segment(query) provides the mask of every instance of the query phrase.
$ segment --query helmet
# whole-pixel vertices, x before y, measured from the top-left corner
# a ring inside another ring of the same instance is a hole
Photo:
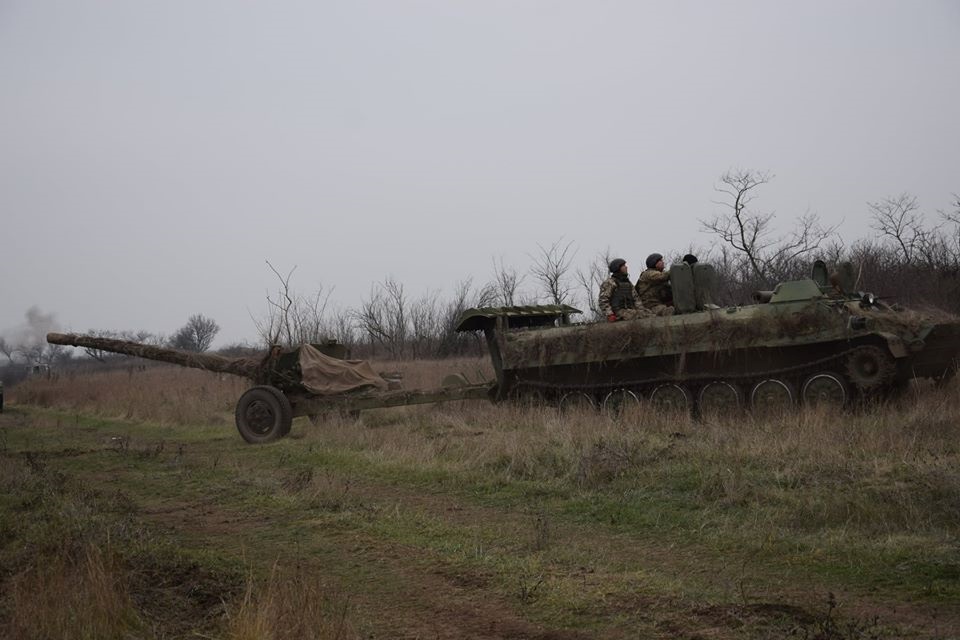
[[[615,258],[608,264],[610,273],[615,273],[619,272],[620,268],[626,264],[625,260],[621,258]]]
[[[653,269],[659,261],[663,259],[662,254],[657,253],[653,253],[648,256],[646,260],[646,265],[648,269]]]
[[[688,253],[682,257],[682,262],[687,264],[692,265],[698,262],[697,256]]]

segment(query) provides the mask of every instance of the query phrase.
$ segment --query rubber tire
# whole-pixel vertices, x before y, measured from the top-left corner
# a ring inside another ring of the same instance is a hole
[[[267,385],[261,385],[249,389],[239,398],[235,411],[235,420],[238,431],[243,439],[250,444],[263,444],[277,440],[285,436],[289,433],[292,423],[292,407],[288,398],[277,388]],[[268,412],[266,416],[271,419],[268,424],[257,427],[251,424],[249,412],[255,408],[259,410]]]

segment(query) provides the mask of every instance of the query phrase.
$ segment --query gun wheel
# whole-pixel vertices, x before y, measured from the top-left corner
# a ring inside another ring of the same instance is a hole
[[[650,395],[650,401],[657,410],[662,411],[674,412],[689,411],[693,403],[691,394],[687,388],[678,384],[669,383],[660,385],[654,388]]]
[[[247,390],[238,401],[235,412],[235,418],[237,429],[245,441],[252,444],[260,444],[270,442],[286,436],[289,432],[292,424],[292,407],[289,400],[280,390],[268,385],[261,385]]]
[[[808,406],[828,406],[841,407],[845,406],[849,399],[848,385],[841,375],[831,372],[822,372],[811,375],[803,384],[801,395],[804,404]]]
[[[707,384],[699,391],[698,402],[701,415],[715,415],[735,413],[742,407],[742,394],[736,386],[728,382],[722,381],[715,381]]]
[[[896,375],[896,366],[891,356],[883,349],[876,346],[869,345],[855,348],[846,359],[845,370],[850,380],[856,388],[862,392],[869,392],[885,387],[893,381]]]

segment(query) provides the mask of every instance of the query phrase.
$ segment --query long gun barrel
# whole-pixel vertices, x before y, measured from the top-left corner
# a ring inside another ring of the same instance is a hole
[[[248,378],[257,383],[264,377],[264,359],[230,358],[213,354],[191,352],[182,350],[158,347],[135,342],[91,336],[74,334],[47,333],[47,343],[86,348],[133,356],[216,372],[228,373]]]

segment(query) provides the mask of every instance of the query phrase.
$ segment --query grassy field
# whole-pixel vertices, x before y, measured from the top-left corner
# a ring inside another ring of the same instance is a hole
[[[289,438],[266,446],[246,446],[232,426],[232,409],[246,382],[179,368],[152,368],[30,382],[8,391],[7,411],[0,415],[0,597],[0,638],[813,638],[826,639],[958,638],[960,630],[960,385],[914,388],[896,403],[843,414],[807,411],[784,417],[733,416],[702,421],[640,410],[616,420],[592,413],[559,416],[555,411],[469,403],[364,412],[358,420],[333,416],[317,426],[298,418]],[[409,387],[430,387],[451,369],[486,373],[483,361],[381,365],[404,370]]]

